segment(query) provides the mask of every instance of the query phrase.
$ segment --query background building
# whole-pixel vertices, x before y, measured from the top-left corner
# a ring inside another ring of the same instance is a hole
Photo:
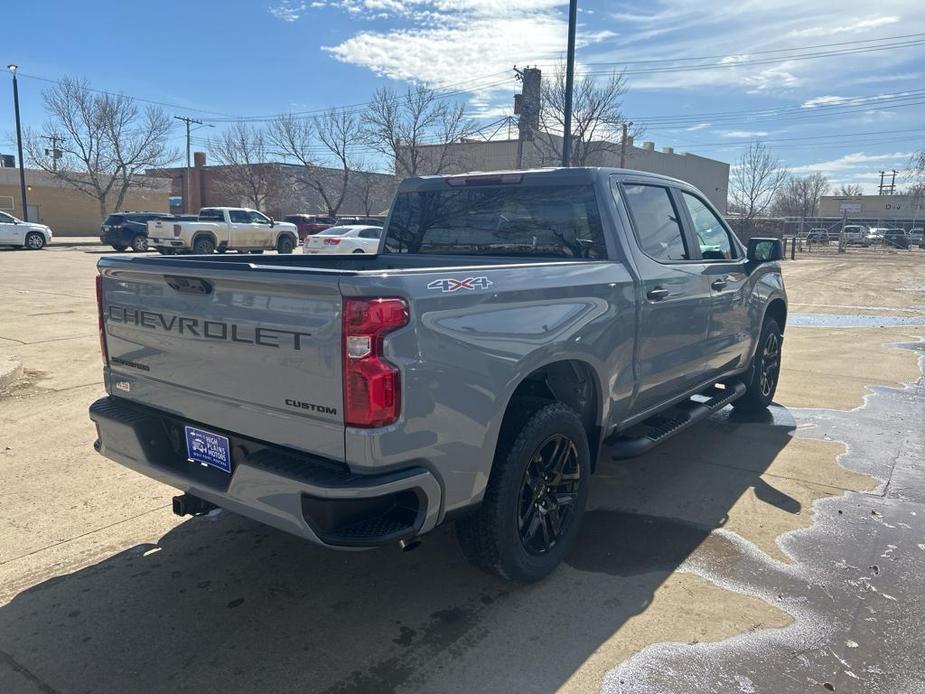
[[[19,168],[0,167],[0,209],[22,219],[26,219],[50,226],[56,236],[97,236],[102,221],[98,201],[44,171],[27,169],[25,173],[27,188],[28,215],[24,214],[21,205]],[[133,188],[129,191],[122,207],[127,210],[167,211],[171,182],[167,178],[152,177],[146,179],[144,189]]]
[[[921,220],[925,219],[925,197],[921,196],[897,195],[863,195],[859,196],[821,196],[818,211],[819,217],[842,217],[846,212],[849,219],[856,219],[860,218],[878,220],[908,221]]]
[[[327,209],[320,194],[300,184],[297,178],[305,172],[301,166],[275,162],[253,165],[249,176],[266,191],[259,204],[243,192],[246,187],[240,184],[242,172],[226,165],[208,165],[206,152],[195,152],[190,173],[189,204],[184,205],[187,169],[183,166],[148,171],[149,175],[167,177],[170,181],[170,210],[175,213],[197,213],[202,207],[217,206],[233,206],[258,207],[264,212],[276,218],[295,213],[326,214]],[[351,170],[346,195],[337,215],[350,216],[362,216],[381,213],[389,207],[396,182],[392,175]],[[338,190],[338,182],[343,173],[340,169],[318,168],[318,176],[331,179],[327,189]]]
[[[730,165],[726,163],[689,153],[676,153],[670,146],[657,151],[653,142],[644,142],[641,147],[636,147],[632,137],[628,137],[625,152],[625,168],[671,176],[690,183],[702,191],[720,212],[726,211]],[[460,173],[473,171],[509,170],[517,168],[519,140],[515,139],[502,140],[466,140],[446,146],[449,150],[443,155],[444,145],[428,145],[420,148],[423,154],[420,170],[429,172],[442,155],[448,164],[441,173]],[[561,151],[561,138],[554,136],[555,146],[543,147],[544,135],[539,134],[523,145],[523,169],[557,165],[557,152]],[[619,167],[621,155],[618,147],[609,146],[591,154],[588,162],[589,166]]]

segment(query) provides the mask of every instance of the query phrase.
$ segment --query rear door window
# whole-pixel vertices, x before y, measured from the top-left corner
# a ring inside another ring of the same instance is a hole
[[[605,259],[607,255],[600,216],[593,188],[589,185],[500,185],[401,192],[396,199],[386,234],[385,249],[389,253],[486,255],[572,259]]]
[[[638,184],[623,184],[623,192],[633,223],[638,243],[644,253],[655,260],[662,263],[682,261],[690,259],[680,221],[680,217],[675,208],[668,189],[661,186]]]
[[[199,220],[202,221],[224,222],[224,216],[222,210],[216,209],[204,209],[200,211]]]
[[[682,191],[682,196],[691,218],[693,231],[698,242],[701,256],[704,260],[733,260],[736,256],[736,249],[725,226],[715,213],[700,199],[686,191]]]

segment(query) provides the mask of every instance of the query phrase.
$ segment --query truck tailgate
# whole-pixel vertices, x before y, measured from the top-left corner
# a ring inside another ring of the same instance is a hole
[[[341,299],[337,275],[263,272],[241,263],[206,268],[186,261],[137,263],[101,262],[102,311],[110,364],[108,389],[111,394],[162,409],[208,428],[230,431],[338,460],[344,460],[344,433],[342,412]]]

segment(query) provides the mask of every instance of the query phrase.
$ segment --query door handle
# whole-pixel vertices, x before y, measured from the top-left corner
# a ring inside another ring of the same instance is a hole
[[[711,283],[711,288],[718,291],[723,289],[726,287],[727,283],[725,279],[717,279]]]
[[[666,298],[669,294],[669,290],[665,289],[664,287],[658,286],[649,291],[646,295],[649,300],[656,301],[660,301]]]

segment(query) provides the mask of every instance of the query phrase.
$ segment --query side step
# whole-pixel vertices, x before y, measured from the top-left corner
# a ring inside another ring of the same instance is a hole
[[[723,388],[713,386],[689,399],[651,417],[642,422],[612,436],[606,442],[613,452],[613,459],[621,459],[635,457],[647,452],[659,444],[709,416],[745,394],[746,388],[744,383],[738,381],[728,384]]]

